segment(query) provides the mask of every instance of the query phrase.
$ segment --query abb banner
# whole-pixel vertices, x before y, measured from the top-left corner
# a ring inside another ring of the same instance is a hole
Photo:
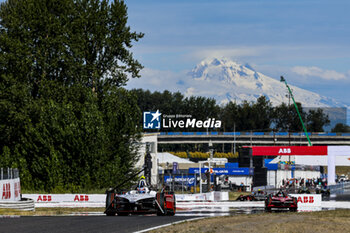
[[[19,201],[21,200],[21,196],[20,179],[18,178],[14,179],[12,179],[0,180],[0,185],[1,197],[0,201]]]
[[[298,210],[307,209],[320,209],[322,204],[322,195],[320,194],[290,194],[290,196],[296,197],[298,201]]]
[[[98,203],[105,202],[106,195],[104,194],[23,194],[23,197],[29,198],[34,200],[35,203]]]
[[[255,156],[274,156],[293,155],[320,155],[324,156],[328,154],[327,146],[276,146],[253,146],[252,149],[252,155]]]

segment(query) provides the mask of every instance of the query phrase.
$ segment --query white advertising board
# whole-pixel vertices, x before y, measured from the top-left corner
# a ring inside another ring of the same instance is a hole
[[[320,210],[322,207],[322,195],[320,194],[290,194],[290,196],[296,197],[298,201],[298,210]]]
[[[305,165],[318,166],[327,166],[328,164],[328,160],[327,156],[295,156],[295,164]],[[335,165],[338,166],[350,166],[350,156],[336,156],[335,161]]]
[[[105,202],[106,196],[105,194],[23,194],[23,197],[29,198],[34,200],[35,203],[62,203],[66,202],[75,203],[98,203]]]
[[[0,202],[7,201],[19,201],[21,200],[21,196],[20,179],[18,178],[14,179],[12,179],[0,180],[1,196]]]

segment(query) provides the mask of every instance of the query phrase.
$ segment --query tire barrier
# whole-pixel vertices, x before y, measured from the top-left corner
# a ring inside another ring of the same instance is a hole
[[[12,201],[0,202],[0,208],[11,209],[13,209],[25,211],[34,211],[35,209],[34,200],[32,199],[27,198],[23,198],[19,201]]]

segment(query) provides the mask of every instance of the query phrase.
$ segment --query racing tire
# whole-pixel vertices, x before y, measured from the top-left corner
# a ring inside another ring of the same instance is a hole
[[[167,215],[172,216],[174,216],[176,212],[176,203],[175,194],[173,194],[174,204],[173,205],[173,209],[172,210],[168,210]]]
[[[265,210],[267,211],[271,211],[271,207],[268,207],[268,206],[271,201],[271,197],[268,197],[265,201]]]
[[[106,193],[106,212],[105,210],[106,216],[115,216],[115,214],[116,214],[114,210],[115,206],[115,205],[114,201],[115,203],[114,195],[115,195],[114,191],[109,191],[109,189]]]
[[[292,212],[296,212],[297,210],[297,208],[293,207],[294,208],[290,208],[288,209]]]
[[[158,193],[157,196],[157,200],[159,204],[159,206],[162,208],[163,212],[159,209],[159,207],[157,207],[157,216],[163,216],[167,215],[167,209],[165,208],[166,204],[165,196],[163,192],[162,193]]]
[[[127,216],[130,214],[127,212],[117,212],[117,215],[120,216]]]

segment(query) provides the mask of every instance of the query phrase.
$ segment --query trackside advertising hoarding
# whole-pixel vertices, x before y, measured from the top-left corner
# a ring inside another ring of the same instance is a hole
[[[12,179],[0,180],[1,196],[0,202],[2,201],[6,202],[7,201],[20,201],[21,199],[20,194],[21,196],[21,189],[20,182],[20,178],[14,178],[16,179]]]
[[[217,175],[253,175],[254,172],[253,169],[247,168],[213,168],[213,173],[215,173]],[[189,168],[189,174],[198,174],[199,172],[199,168]],[[201,171],[202,174],[207,172],[208,170],[208,168],[202,168]]]
[[[310,155],[326,156],[328,153],[327,146],[276,146],[253,146],[252,149],[252,155],[255,156],[270,156],[297,155]]]
[[[320,209],[322,206],[322,195],[320,194],[290,194],[290,196],[296,197],[298,202],[298,210],[309,209]]]
[[[193,176],[175,176],[175,180],[174,180],[176,183],[177,184],[189,186],[194,186],[195,182],[195,177]],[[172,176],[164,176],[164,179],[165,183],[171,183],[173,179]]]

